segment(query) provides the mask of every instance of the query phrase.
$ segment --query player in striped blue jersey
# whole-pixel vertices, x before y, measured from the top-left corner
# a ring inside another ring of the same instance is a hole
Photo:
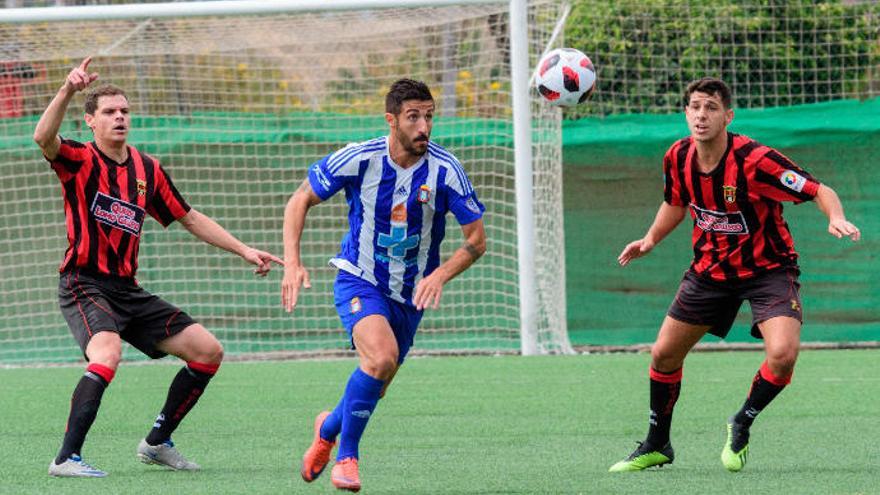
[[[386,97],[386,116],[390,135],[348,146],[319,160],[310,167],[307,178],[287,203],[284,216],[285,275],[282,284],[282,302],[288,312],[294,310],[301,287],[310,288],[308,273],[300,260],[300,241],[308,209],[344,189],[349,208],[349,231],[342,240],[340,252],[329,262],[339,270],[334,287],[335,306],[360,358],[359,366],[352,374],[336,409],[320,413],[315,420],[314,441],[303,457],[301,476],[309,483],[318,477],[326,466],[338,436],[340,446],[330,479],[337,488],[358,492],[361,485],[358,472],[358,442],[375,407],[408,352],[425,307],[438,308],[444,285],[484,254],[486,239],[482,218],[484,209],[459,161],[452,154],[429,140],[435,106],[430,90],[424,83],[404,78],[394,83]],[[440,263],[440,244],[444,237],[446,212],[451,212],[463,231],[464,243],[447,261]]]

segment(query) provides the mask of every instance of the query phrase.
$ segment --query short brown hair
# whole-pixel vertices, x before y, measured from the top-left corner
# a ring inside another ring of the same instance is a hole
[[[401,110],[403,102],[409,100],[433,101],[433,97],[427,85],[423,82],[405,78],[394,82],[386,96],[386,112],[397,116]]]
[[[127,96],[121,88],[111,84],[105,84],[89,90],[86,94],[86,97],[84,105],[85,112],[90,115],[94,115],[98,107],[98,101],[100,97],[122,95],[127,99]]]
[[[688,85],[684,95],[684,105],[686,108],[689,104],[691,95],[695,92],[699,92],[711,95],[716,95],[720,97],[725,108],[731,108],[732,101],[731,98],[731,92],[728,86],[720,79],[711,77],[705,77],[692,82]]]

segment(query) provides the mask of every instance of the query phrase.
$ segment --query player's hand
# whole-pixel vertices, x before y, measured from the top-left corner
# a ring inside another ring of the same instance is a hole
[[[311,288],[308,272],[303,266],[299,265],[286,264],[282,283],[282,305],[289,314],[296,307],[299,292],[301,287],[308,289]]]
[[[72,70],[68,75],[65,81],[65,88],[71,91],[77,92],[82,90],[89,86],[93,82],[98,79],[98,73],[88,73],[88,66],[93,58],[87,57],[82,61],[80,65]]]
[[[444,282],[438,270],[435,270],[432,274],[420,280],[417,284],[413,298],[413,303],[418,311],[428,308],[437,309],[441,300]]]
[[[830,234],[838,238],[842,238],[847,235],[852,241],[858,241],[860,238],[860,230],[852,223],[844,219],[834,219],[829,222],[828,231]]]
[[[241,256],[248,262],[257,266],[253,273],[259,276],[266,276],[271,269],[271,263],[274,262],[283,266],[283,261],[279,258],[267,252],[248,247]]]
[[[633,259],[647,255],[654,247],[654,243],[643,238],[630,243],[626,246],[618,257],[618,262],[621,266],[625,266]]]

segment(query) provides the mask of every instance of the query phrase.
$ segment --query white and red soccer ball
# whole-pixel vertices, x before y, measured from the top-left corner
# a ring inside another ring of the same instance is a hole
[[[576,105],[587,100],[595,87],[596,79],[596,73],[592,62],[584,53],[572,48],[558,48],[547,53],[539,62],[535,76],[535,85],[542,98],[551,105],[565,107]]]

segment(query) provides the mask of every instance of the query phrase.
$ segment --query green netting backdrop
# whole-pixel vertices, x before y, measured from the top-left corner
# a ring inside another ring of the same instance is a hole
[[[564,191],[568,328],[573,345],[620,345],[651,342],[691,258],[689,218],[647,258],[637,260],[627,268],[617,267],[616,256],[626,243],[643,235],[662,199],[661,158],[668,145],[688,132],[682,115],[642,115],[589,118],[564,123]],[[731,129],[779,149],[839,193],[849,217],[864,233],[860,243],[839,240],[827,234],[825,217],[810,203],[785,208],[801,259],[805,341],[880,341],[880,286],[877,263],[880,204],[880,175],[876,163],[880,152],[880,98],[861,102],[849,100],[792,107],[738,110]],[[358,141],[371,137],[354,130],[384,125],[379,117],[364,117],[364,126],[335,118],[317,119],[315,114],[270,115],[218,113],[203,113],[185,117],[138,117],[133,123],[132,143],[151,143],[144,149],[161,157],[187,147],[300,142],[313,146]],[[481,144],[509,147],[510,123],[491,119],[439,118],[433,136],[440,143],[451,139],[468,147]],[[4,190],[13,192],[0,200],[0,224],[8,235],[26,234],[27,203],[21,198],[30,183],[56,180],[48,167],[7,180],[23,181],[19,189],[4,183]],[[5,123],[8,132],[0,138],[0,156],[15,160],[22,149],[32,149],[35,158],[40,151],[28,139],[37,117],[28,117]],[[746,304],[728,340],[747,341],[750,315]],[[76,122],[67,121],[62,132],[77,139],[89,139]],[[237,198],[219,193],[212,199],[235,206]],[[6,273],[28,271],[26,266],[3,267]],[[61,226],[64,219],[59,207],[55,220]],[[55,307],[51,316],[62,322]],[[14,290],[3,297],[16,297]],[[515,239],[499,240],[515,244]]]
[[[689,217],[649,256],[620,269],[615,259],[626,243],[643,236],[662,200],[662,156],[672,142],[688,134],[683,114],[663,115],[621,115],[566,122],[564,129],[564,195],[568,324],[572,344],[614,345],[652,342],[692,255],[690,244],[691,221]],[[801,106],[738,110],[730,129],[778,149],[839,193],[849,219],[861,229],[863,239],[857,243],[836,239],[827,233],[827,220],[813,203],[785,206],[785,215],[793,234],[800,260],[804,321],[803,341],[880,341],[880,267],[877,263],[880,227],[880,172],[877,159],[880,154],[880,98],[864,101],[847,100]],[[749,341],[750,314],[746,303],[727,341]]]

